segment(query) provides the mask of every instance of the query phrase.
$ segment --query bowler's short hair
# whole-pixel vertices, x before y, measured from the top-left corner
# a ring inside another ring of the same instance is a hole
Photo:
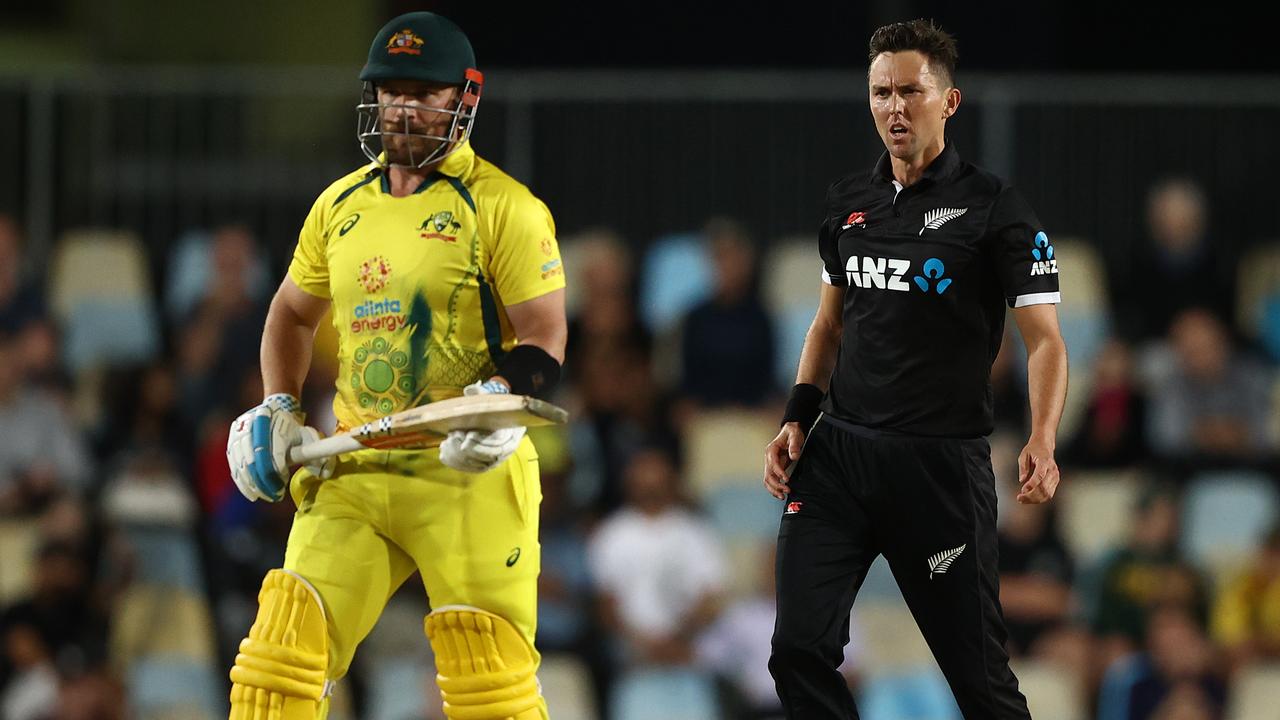
[[[931,20],[917,19],[882,26],[873,33],[869,45],[868,64],[872,63],[882,53],[889,52],[918,51],[928,58],[930,67],[936,74],[940,70],[944,72],[947,86],[955,86],[955,72],[958,56],[955,38],[935,24]]]

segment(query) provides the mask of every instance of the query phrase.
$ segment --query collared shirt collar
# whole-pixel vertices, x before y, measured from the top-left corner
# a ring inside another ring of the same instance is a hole
[[[468,140],[448,156],[432,173],[427,176],[416,190],[415,194],[422,192],[432,185],[440,176],[447,176],[465,182],[474,167],[477,157]],[[380,186],[384,193],[390,193],[389,177],[385,167],[380,170],[381,175]],[[385,161],[385,152],[379,155],[379,161]]]
[[[924,171],[921,178],[936,182],[943,181],[953,174],[960,166],[961,160],[953,142],[947,140],[942,151],[929,165]],[[887,151],[881,155],[875,166],[873,173],[873,178],[880,178],[888,182],[895,181],[890,157]]]

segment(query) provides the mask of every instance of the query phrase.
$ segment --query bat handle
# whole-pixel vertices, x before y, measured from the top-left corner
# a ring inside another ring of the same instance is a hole
[[[324,438],[315,442],[293,447],[287,452],[287,461],[289,465],[301,465],[311,461],[317,460],[361,449],[366,447],[350,435],[338,435],[332,437]]]

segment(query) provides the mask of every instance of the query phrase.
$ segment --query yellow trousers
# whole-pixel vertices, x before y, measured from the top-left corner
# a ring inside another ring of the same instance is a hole
[[[509,620],[532,648],[536,624],[536,582],[539,571],[538,516],[541,494],[536,451],[527,436],[504,465],[483,474],[462,473],[440,465],[437,449],[409,451],[361,451],[343,456],[332,478],[323,481],[303,469],[294,478],[289,490],[297,506],[283,567],[305,578],[318,592],[324,604],[329,635],[329,679],[344,677],[358,645],[370,632],[390,597],[417,568],[433,609],[457,604],[479,608]]]

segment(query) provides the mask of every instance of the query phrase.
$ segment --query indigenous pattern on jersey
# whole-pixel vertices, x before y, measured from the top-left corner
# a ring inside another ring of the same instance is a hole
[[[463,386],[492,375],[497,361],[518,342],[504,309],[564,287],[564,274],[551,213],[526,187],[480,157],[467,144],[457,150],[410,197],[392,197],[385,174],[373,163],[340,179],[321,194],[305,220],[288,274],[303,291],[332,301],[332,316],[339,338],[339,373],[334,410],[341,426],[351,427],[397,411],[461,394]]]
[[[833,184],[828,192],[826,218],[818,235],[824,282],[845,289],[842,338],[824,411],[859,425],[933,436],[974,437],[990,433],[993,425],[989,371],[1001,344],[1006,308],[1059,302],[1058,265],[1051,242],[1030,207],[1015,190],[994,175],[963,161],[949,143],[913,186],[902,188],[894,179],[887,153],[872,171],[853,174]]]

